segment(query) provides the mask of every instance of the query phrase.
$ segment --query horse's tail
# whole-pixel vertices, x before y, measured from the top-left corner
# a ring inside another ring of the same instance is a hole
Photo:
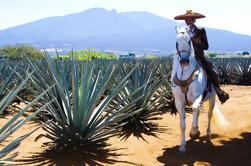
[[[219,108],[215,102],[214,108],[212,114],[212,122],[218,126],[222,127],[226,127],[229,123],[224,116]],[[206,102],[205,102],[204,106],[205,110],[209,111],[210,103],[210,101]]]
[[[213,123],[217,125],[218,126],[225,127],[229,125],[229,123],[222,113],[217,104],[215,104],[213,111],[213,115],[212,117]]]

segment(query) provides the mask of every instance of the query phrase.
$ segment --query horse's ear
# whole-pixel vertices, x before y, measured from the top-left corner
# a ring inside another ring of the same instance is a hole
[[[191,30],[190,26],[188,26],[185,28],[186,32],[190,33],[191,31]]]
[[[176,25],[175,27],[176,32],[178,35],[179,31],[179,29]]]

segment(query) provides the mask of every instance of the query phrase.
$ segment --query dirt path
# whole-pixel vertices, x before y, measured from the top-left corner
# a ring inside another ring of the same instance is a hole
[[[168,127],[167,132],[158,134],[158,138],[145,136],[146,142],[130,136],[128,140],[124,141],[114,138],[108,142],[112,144],[111,148],[121,149],[111,153],[112,157],[105,156],[105,153],[99,155],[95,154],[93,159],[89,158],[87,163],[91,165],[97,165],[101,163],[103,165],[117,165],[121,166],[126,165],[139,165],[150,166],[167,165],[169,166],[192,165],[234,166],[239,165],[246,166],[251,165],[251,87],[229,86],[225,86],[224,89],[230,93],[231,99],[223,105],[219,105],[220,108],[228,121],[231,124],[223,129],[213,124],[212,129],[212,143],[208,142],[204,137],[207,124],[207,113],[201,113],[199,120],[201,135],[200,139],[195,141],[188,140],[187,143],[188,152],[185,156],[181,156],[177,153],[180,140],[179,118],[168,115],[164,115],[162,120],[158,121],[159,125]],[[65,165],[83,165],[83,161],[75,156],[52,154],[47,154],[44,156],[39,153],[45,149],[40,147],[44,140],[42,139],[37,142],[33,141],[40,131],[38,131],[23,142],[19,149],[20,154],[18,159],[28,159],[32,163],[28,165],[36,165],[43,164],[64,166]],[[189,115],[187,118],[187,131],[186,129],[187,138],[189,138],[188,134],[191,126],[191,118]],[[19,134],[30,128],[34,124],[30,124],[19,131]]]

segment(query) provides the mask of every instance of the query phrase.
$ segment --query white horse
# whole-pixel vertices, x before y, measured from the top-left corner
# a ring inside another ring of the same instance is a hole
[[[185,131],[186,127],[185,118],[185,108],[186,104],[192,105],[193,115],[192,126],[190,132],[190,136],[193,140],[199,137],[200,133],[198,126],[198,119],[200,107],[202,103],[207,101],[208,103],[207,109],[208,113],[208,126],[206,132],[206,134],[210,140],[211,138],[211,120],[215,106],[216,98],[216,93],[214,89],[212,84],[208,84],[210,86],[207,86],[207,81],[206,75],[204,71],[200,65],[196,61],[192,44],[191,39],[189,35],[189,28],[185,27],[180,29],[176,27],[177,37],[176,43],[177,55],[174,56],[173,62],[173,66],[171,79],[172,85],[172,92],[174,96],[175,100],[175,105],[178,111],[180,118],[181,137],[181,142],[179,150],[182,154],[186,152],[186,144]],[[218,121],[223,121],[223,124],[226,124],[226,121],[221,113],[219,109],[215,109],[215,113]],[[204,91],[209,87],[212,91],[205,93]]]

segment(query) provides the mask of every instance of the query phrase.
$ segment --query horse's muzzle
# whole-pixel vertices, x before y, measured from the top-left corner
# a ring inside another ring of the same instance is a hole
[[[186,54],[181,54],[180,57],[180,64],[183,65],[189,65],[190,60],[189,55],[190,54],[188,54],[184,53]]]
[[[185,58],[184,59],[180,59],[180,64],[183,65],[189,65],[190,60]]]

